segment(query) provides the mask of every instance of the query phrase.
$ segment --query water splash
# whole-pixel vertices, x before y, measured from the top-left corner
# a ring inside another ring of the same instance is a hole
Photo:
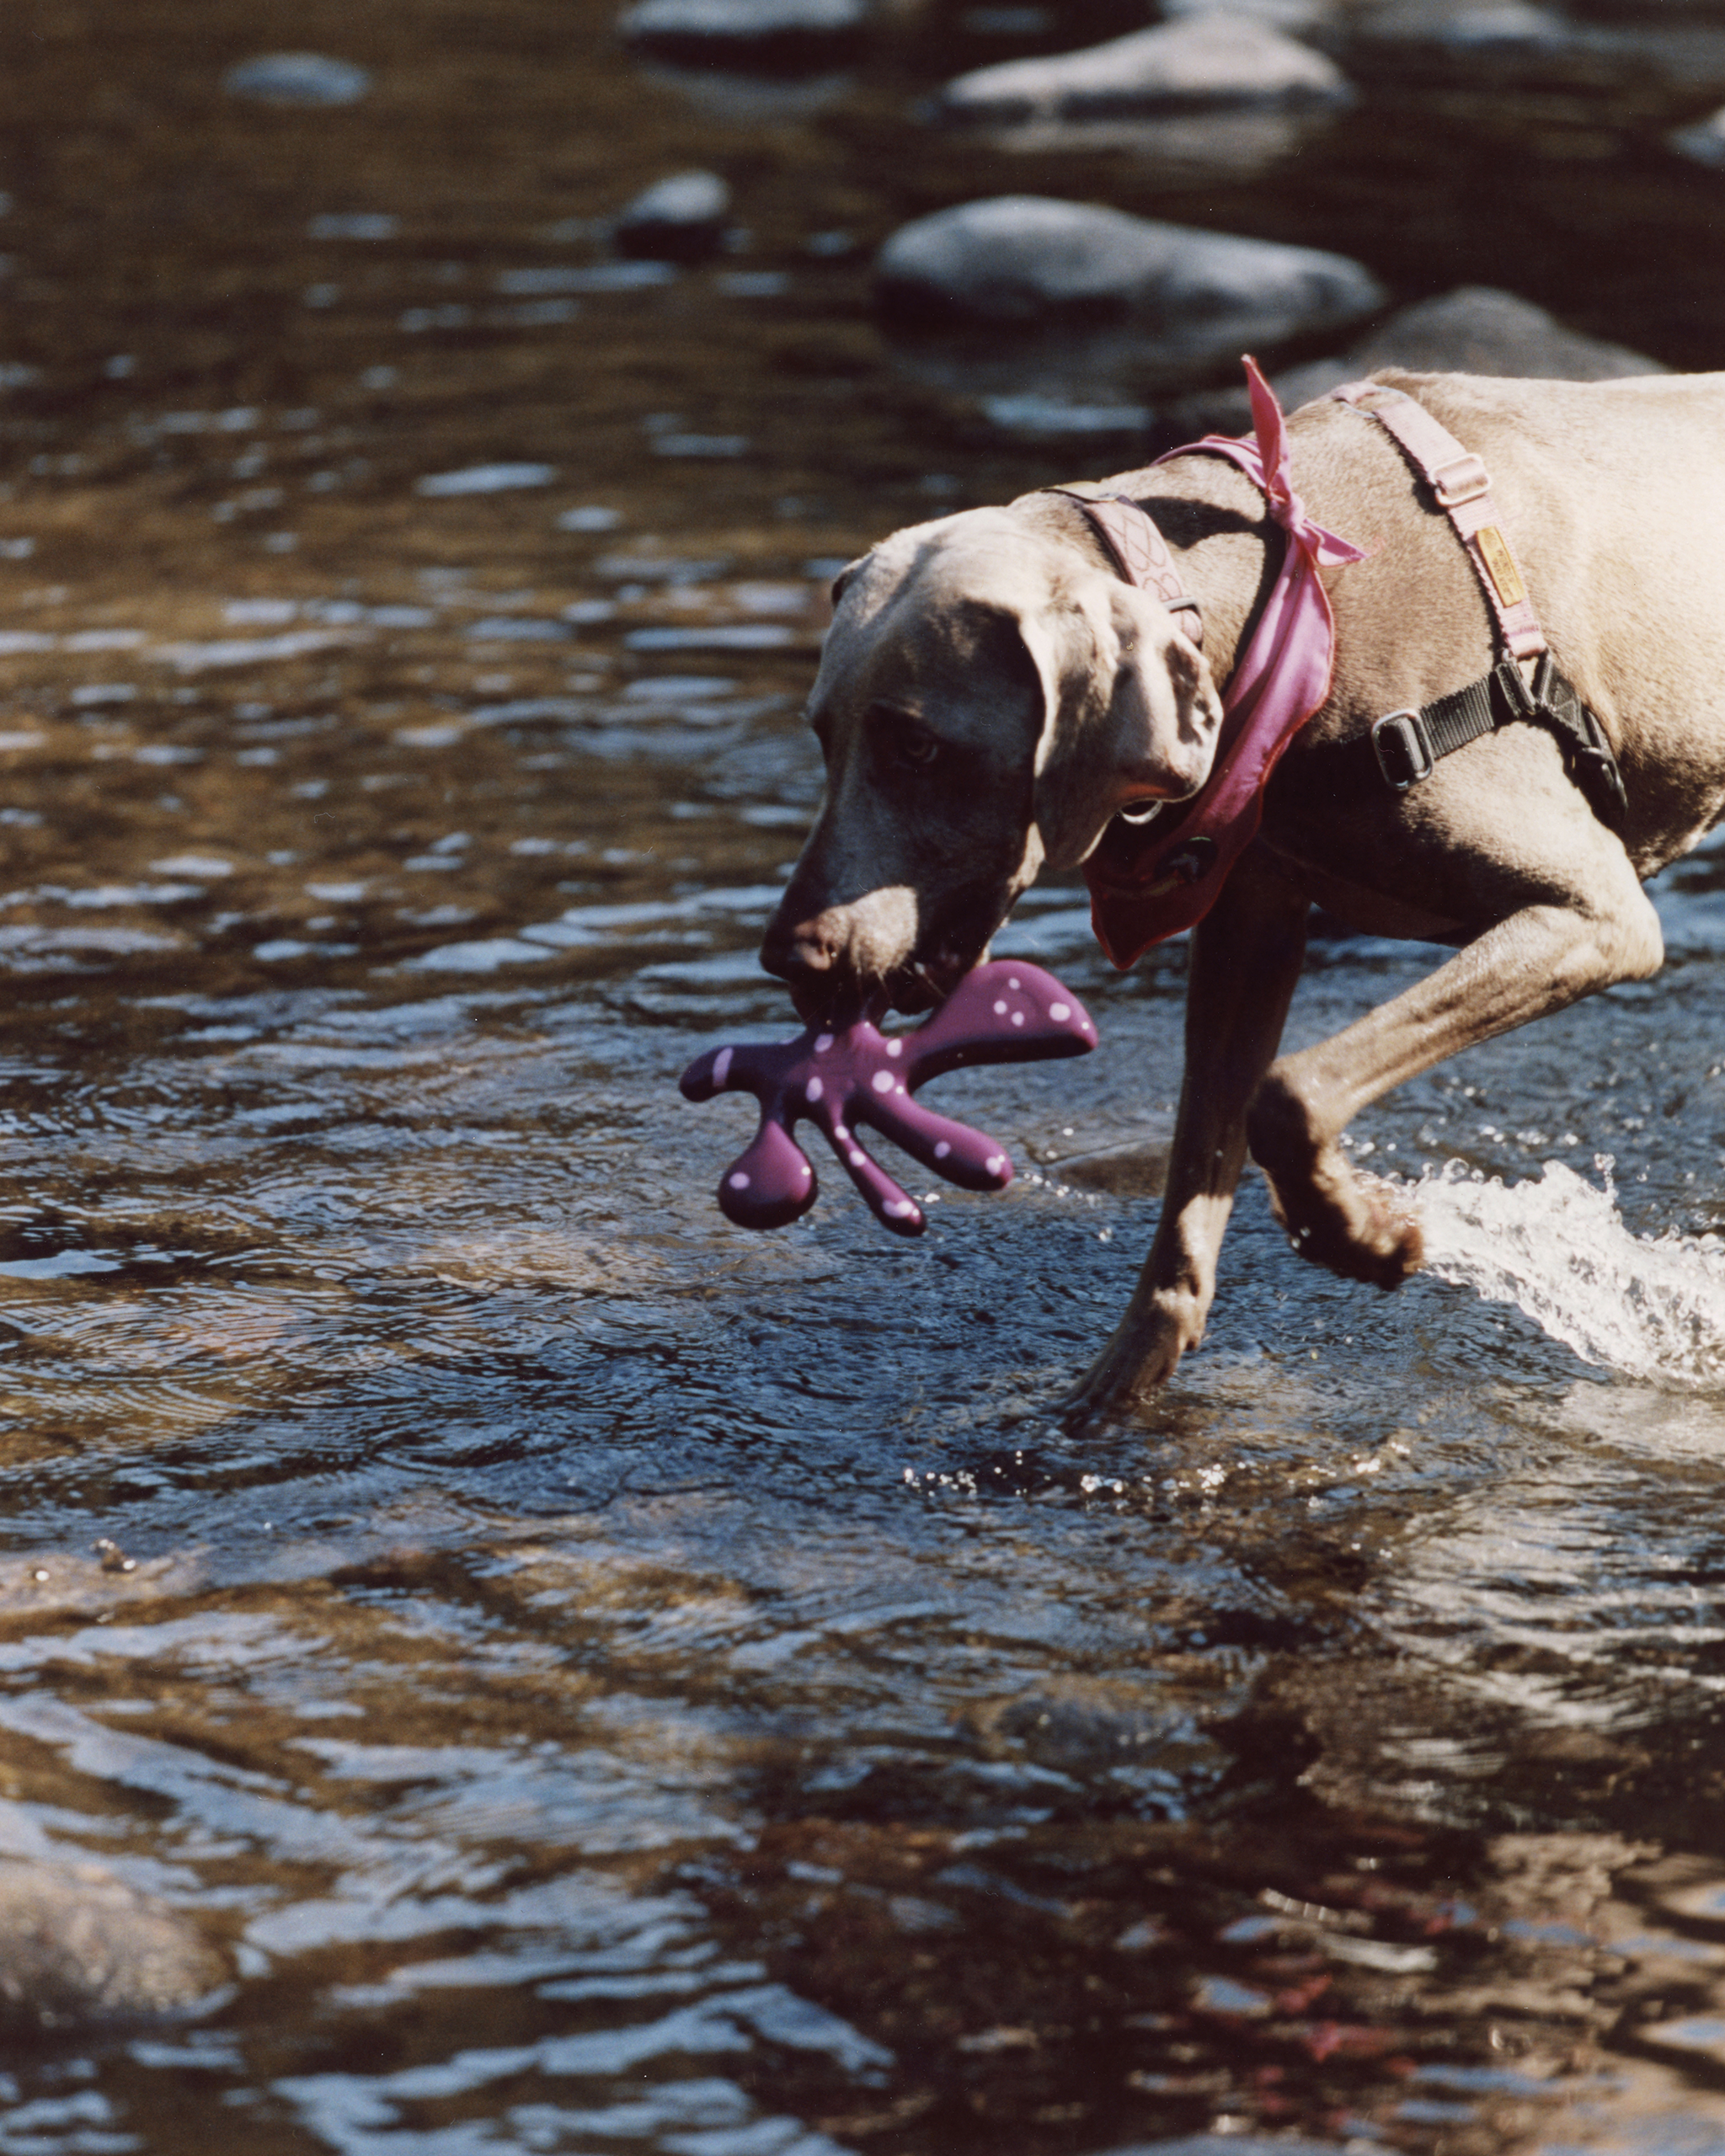
[[[1541,1180],[1512,1185],[1476,1178],[1454,1161],[1418,1187],[1429,1269],[1445,1280],[1474,1287],[1482,1299],[1514,1304],[1585,1360],[1666,1385],[1697,1390],[1725,1387],[1725,1246],[1717,1237],[1636,1237],[1622,1220],[1610,1179],[1596,1188],[1560,1162],[1546,1163]]]

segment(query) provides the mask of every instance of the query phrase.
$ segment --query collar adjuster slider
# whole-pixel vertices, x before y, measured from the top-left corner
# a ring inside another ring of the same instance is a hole
[[[1396,792],[1404,792],[1431,775],[1437,760],[1422,712],[1410,707],[1388,712],[1375,722],[1371,733],[1372,744],[1382,776]]]

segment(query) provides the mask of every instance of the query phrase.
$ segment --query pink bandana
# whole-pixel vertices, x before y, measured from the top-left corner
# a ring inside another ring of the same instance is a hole
[[[1292,487],[1284,415],[1254,360],[1244,359],[1257,439],[1209,436],[1171,457],[1201,451],[1223,455],[1238,465],[1264,492],[1271,515],[1288,535],[1284,559],[1256,629],[1225,687],[1222,744],[1206,783],[1175,820],[1138,827],[1114,823],[1085,865],[1096,937],[1112,963],[1124,969],[1151,946],[1188,929],[1210,909],[1231,867],[1259,827],[1264,788],[1285,745],[1329,696],[1334,656],[1334,620],[1317,569],[1366,559],[1366,552],[1312,524]]]

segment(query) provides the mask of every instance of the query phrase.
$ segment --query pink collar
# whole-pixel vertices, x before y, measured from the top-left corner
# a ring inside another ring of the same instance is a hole
[[[1255,360],[1244,359],[1257,439],[1210,436],[1170,456],[1211,451],[1236,462],[1264,493],[1271,515],[1288,536],[1283,561],[1257,627],[1226,685],[1220,749],[1204,786],[1170,819],[1166,810],[1148,825],[1113,823],[1085,866],[1096,936],[1111,962],[1124,969],[1150,947],[1190,928],[1210,909],[1236,858],[1257,832],[1268,778],[1288,742],[1328,697],[1334,660],[1334,620],[1317,568],[1362,561],[1367,552],[1313,524],[1292,488],[1284,415]]]

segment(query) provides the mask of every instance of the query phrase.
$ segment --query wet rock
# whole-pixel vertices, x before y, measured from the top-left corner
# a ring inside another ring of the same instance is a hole
[[[1017,60],[975,70],[948,84],[937,103],[935,116],[948,123],[1009,127],[1024,124],[1159,116],[1197,109],[1210,114],[1232,107],[1306,110],[1338,108],[1351,101],[1348,86],[1334,62],[1272,28],[1242,15],[1205,12],[1075,52]]]
[[[619,19],[624,41],[641,52],[671,62],[756,72],[825,67],[852,56],[860,47],[869,18],[868,0],[637,0]]]
[[[730,199],[729,189],[719,176],[706,170],[692,170],[668,176],[638,195],[620,214],[612,232],[613,244],[624,255],[661,261],[692,262],[707,259],[721,247]]]
[[[1346,12],[1335,0],[1228,0],[1226,13],[1234,18],[1245,18],[1294,35],[1332,29]],[[1178,20],[1213,12],[1217,0],[1164,0],[1161,13],[1165,21]]]
[[[1292,411],[1381,367],[1397,366],[1423,372],[1466,372],[1512,378],[1595,381],[1665,371],[1657,360],[1572,329],[1530,302],[1493,287],[1467,286],[1399,310],[1350,349],[1338,355],[1273,372],[1273,385],[1285,410]],[[1237,434],[1250,431],[1250,406],[1243,387],[1231,384],[1206,389],[1163,404],[1157,414],[1163,428],[1185,441],[1210,431]]]
[[[1625,347],[1597,339],[1567,327],[1541,307],[1508,291],[1482,286],[1466,286],[1398,311],[1349,351],[1346,363],[1354,376],[1392,365],[1427,371],[1461,371],[1511,377],[1594,381],[1664,371],[1658,361]]]
[[[1528,0],[1378,0],[1362,9],[1352,25],[1356,35],[1383,44],[1418,47],[1458,57],[1551,54],[1571,44],[1574,34],[1561,16]]]
[[[314,53],[282,52],[259,56],[232,67],[224,77],[224,87],[230,95],[275,104],[318,107],[339,106],[357,102],[369,92],[372,79],[369,71],[358,65]]]
[[[1671,147],[1682,155],[1701,163],[1716,167],[1725,166],[1725,107],[1706,119],[1671,133],[1666,138]]]
[[[876,262],[881,307],[891,318],[920,329],[1035,331],[1045,328],[1126,328],[1135,359],[1148,366],[1190,366],[1364,316],[1383,303],[1383,291],[1365,267],[1338,254],[1146,221],[1117,211],[1037,196],[1013,195],[976,200],[915,221],[889,237]]]
[[[61,2031],[158,2019],[186,2011],[227,1982],[228,1972],[222,1959],[183,1915],[91,1865],[63,1865],[0,1858],[0,2037],[27,2038]]]

